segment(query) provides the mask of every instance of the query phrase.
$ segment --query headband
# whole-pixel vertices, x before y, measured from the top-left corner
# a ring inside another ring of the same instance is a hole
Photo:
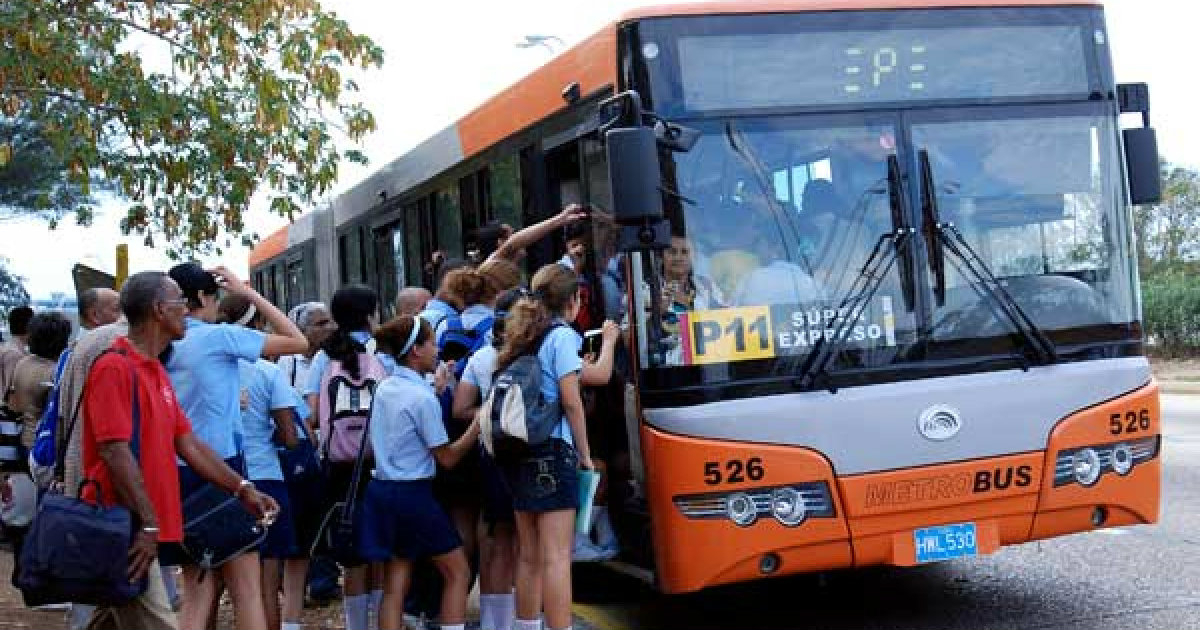
[[[257,312],[256,306],[250,302],[247,311],[234,323],[239,326],[246,326],[255,316]]]
[[[421,327],[421,320],[419,316],[413,315],[414,325],[407,341],[399,355],[402,357],[408,353],[412,348],[416,341]]]

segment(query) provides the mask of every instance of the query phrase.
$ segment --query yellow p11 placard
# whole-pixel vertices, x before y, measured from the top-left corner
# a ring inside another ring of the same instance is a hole
[[[680,317],[684,365],[698,365],[768,358],[775,356],[769,307],[765,306],[748,307],[689,312]]]

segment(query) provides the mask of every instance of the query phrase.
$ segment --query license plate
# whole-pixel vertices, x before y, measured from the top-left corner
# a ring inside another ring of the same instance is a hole
[[[966,556],[973,556],[977,554],[977,546],[976,525],[972,523],[966,523],[923,528],[914,531],[914,540],[917,563],[924,563],[941,561]]]

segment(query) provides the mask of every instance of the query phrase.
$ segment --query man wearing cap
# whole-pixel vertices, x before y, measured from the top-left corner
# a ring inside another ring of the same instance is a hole
[[[241,455],[239,360],[254,361],[261,357],[301,353],[308,348],[307,338],[286,315],[223,266],[209,271],[190,261],[173,267],[168,274],[179,286],[187,303],[186,332],[183,339],[174,343],[165,360],[168,373],[197,437],[209,446],[235,470],[245,471]],[[237,627],[244,630],[265,630],[266,624],[261,595],[260,566],[257,551],[233,559],[220,567],[219,572],[232,597]],[[179,622],[182,628],[207,628],[218,580],[203,579],[203,572],[186,557],[169,557],[165,563],[184,565],[184,600]],[[212,324],[218,318],[219,288],[250,300],[249,316],[259,312],[277,334],[267,334],[238,325]],[[188,467],[180,464],[181,495],[185,498],[203,487],[205,482]]]

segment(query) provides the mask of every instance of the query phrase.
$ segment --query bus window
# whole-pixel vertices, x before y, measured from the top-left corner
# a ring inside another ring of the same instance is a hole
[[[434,223],[436,228],[438,248],[450,259],[464,257],[462,217],[459,204],[459,190],[455,187],[448,187],[440,190],[435,194],[434,208],[436,213]]]
[[[277,300],[278,290],[277,278],[274,272],[274,266],[268,266],[266,270],[268,285],[268,290],[265,296],[272,304],[278,304]]]
[[[303,258],[287,263],[286,267],[287,275],[287,301],[286,308],[289,310],[303,301],[306,294]]]
[[[276,290],[273,296],[272,303],[278,307],[286,310],[287,298],[288,294],[287,287],[287,281],[285,277],[285,266],[283,262],[279,262],[272,266],[273,271],[274,283]]]
[[[518,154],[513,154],[493,162],[490,166],[490,198],[492,214],[495,220],[511,226],[515,229],[522,227],[521,206],[521,189]]]
[[[339,263],[338,268],[339,281],[341,285],[345,285],[349,283],[348,254],[349,240],[347,235],[343,234],[338,237],[338,259]]]
[[[1120,189],[1120,163],[1114,143],[1101,141],[1114,135],[1111,121],[1099,115],[1050,115],[1042,118],[946,120],[938,119],[912,127],[916,149],[926,151],[936,187],[941,220],[952,222],[1039,328],[1047,331],[1124,323],[1135,319],[1133,273],[1126,240],[1116,237],[1117,221],[1110,209]],[[935,310],[933,332],[935,341],[1007,336],[1012,323],[998,320],[974,291],[975,278],[963,274],[949,255],[946,270],[946,300]]]
[[[711,369],[718,363],[785,357],[793,363],[807,356],[816,341],[830,335],[850,314],[837,312],[880,238],[892,230],[887,181],[887,156],[895,150],[895,123],[858,116],[835,116],[718,123],[701,128],[703,134],[691,152],[674,154],[674,182],[666,182],[681,194],[665,206],[673,234],[669,250],[641,256],[639,285],[645,310],[636,311],[645,326],[649,365],[706,365],[706,378],[729,378],[729,371]],[[898,265],[891,265],[873,299],[850,328],[850,346],[859,356],[854,359],[868,365],[887,365],[903,354],[903,348],[916,342],[917,320],[905,301]],[[721,348],[693,335],[682,335],[684,323],[702,321],[705,331],[718,324],[733,331],[741,321],[743,344]]]
[[[401,224],[393,224],[390,229],[390,234],[392,249],[393,271],[397,287],[403,287],[407,286],[409,282],[407,272],[408,267],[406,259],[406,250],[403,227]]]
[[[360,232],[357,226],[344,234],[340,239],[341,249],[343,284],[362,282],[362,262]]]

